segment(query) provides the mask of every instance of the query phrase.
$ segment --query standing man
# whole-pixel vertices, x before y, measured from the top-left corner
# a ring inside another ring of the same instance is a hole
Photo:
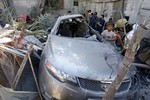
[[[96,28],[96,29],[99,33],[100,35],[102,32],[105,24],[104,15],[101,15],[97,23]]]
[[[96,11],[92,17],[91,15],[90,25],[92,28],[96,30],[96,26],[99,19],[97,16],[97,12]]]
[[[91,14],[91,10],[88,10],[87,18],[87,22],[90,23]]]

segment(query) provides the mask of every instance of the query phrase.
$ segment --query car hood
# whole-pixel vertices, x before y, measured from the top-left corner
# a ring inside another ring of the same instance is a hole
[[[122,57],[119,54],[115,52],[114,48],[110,44],[102,43],[94,41],[91,41],[83,39],[62,37],[53,35],[52,34],[49,40],[50,42],[48,50],[50,50],[50,52],[51,56],[48,56],[48,59],[53,66],[58,69],[70,75],[73,75],[77,77],[91,79],[105,81],[112,80],[116,77],[118,69],[118,65],[121,61]]]

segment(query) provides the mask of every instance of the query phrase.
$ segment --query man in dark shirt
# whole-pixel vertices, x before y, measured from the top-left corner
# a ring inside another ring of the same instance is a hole
[[[96,30],[96,25],[98,21],[99,18],[97,16],[97,12],[95,12],[94,15],[91,16],[90,22],[90,26],[94,29]]]
[[[100,35],[102,32],[105,24],[104,15],[101,15],[97,23],[96,28],[96,29],[99,33]]]

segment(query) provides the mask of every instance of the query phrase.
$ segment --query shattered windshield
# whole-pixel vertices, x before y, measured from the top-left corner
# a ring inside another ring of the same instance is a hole
[[[78,18],[72,18],[64,20],[61,21],[59,27],[58,31],[56,35],[68,37],[75,38],[79,37],[77,38],[88,38],[96,34],[96,32],[86,23],[85,19],[81,17],[76,17]],[[97,34],[95,37],[97,38]]]

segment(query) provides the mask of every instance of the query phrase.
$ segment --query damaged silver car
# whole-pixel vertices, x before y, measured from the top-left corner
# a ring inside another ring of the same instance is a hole
[[[112,45],[108,43],[102,42],[103,40],[100,35],[89,26],[86,22],[83,16],[78,14],[73,15],[67,15],[59,17],[51,31],[45,47],[42,54],[41,59],[39,73],[39,82],[41,91],[43,95],[46,100],[52,99],[57,100],[98,100],[102,98],[105,94],[105,90],[111,83],[115,78],[119,69],[118,66],[122,59],[122,57],[115,49]],[[119,99],[120,98],[124,99],[128,93],[131,86],[131,77],[135,74],[131,73],[128,73],[125,78],[118,91],[116,94],[115,98]]]

